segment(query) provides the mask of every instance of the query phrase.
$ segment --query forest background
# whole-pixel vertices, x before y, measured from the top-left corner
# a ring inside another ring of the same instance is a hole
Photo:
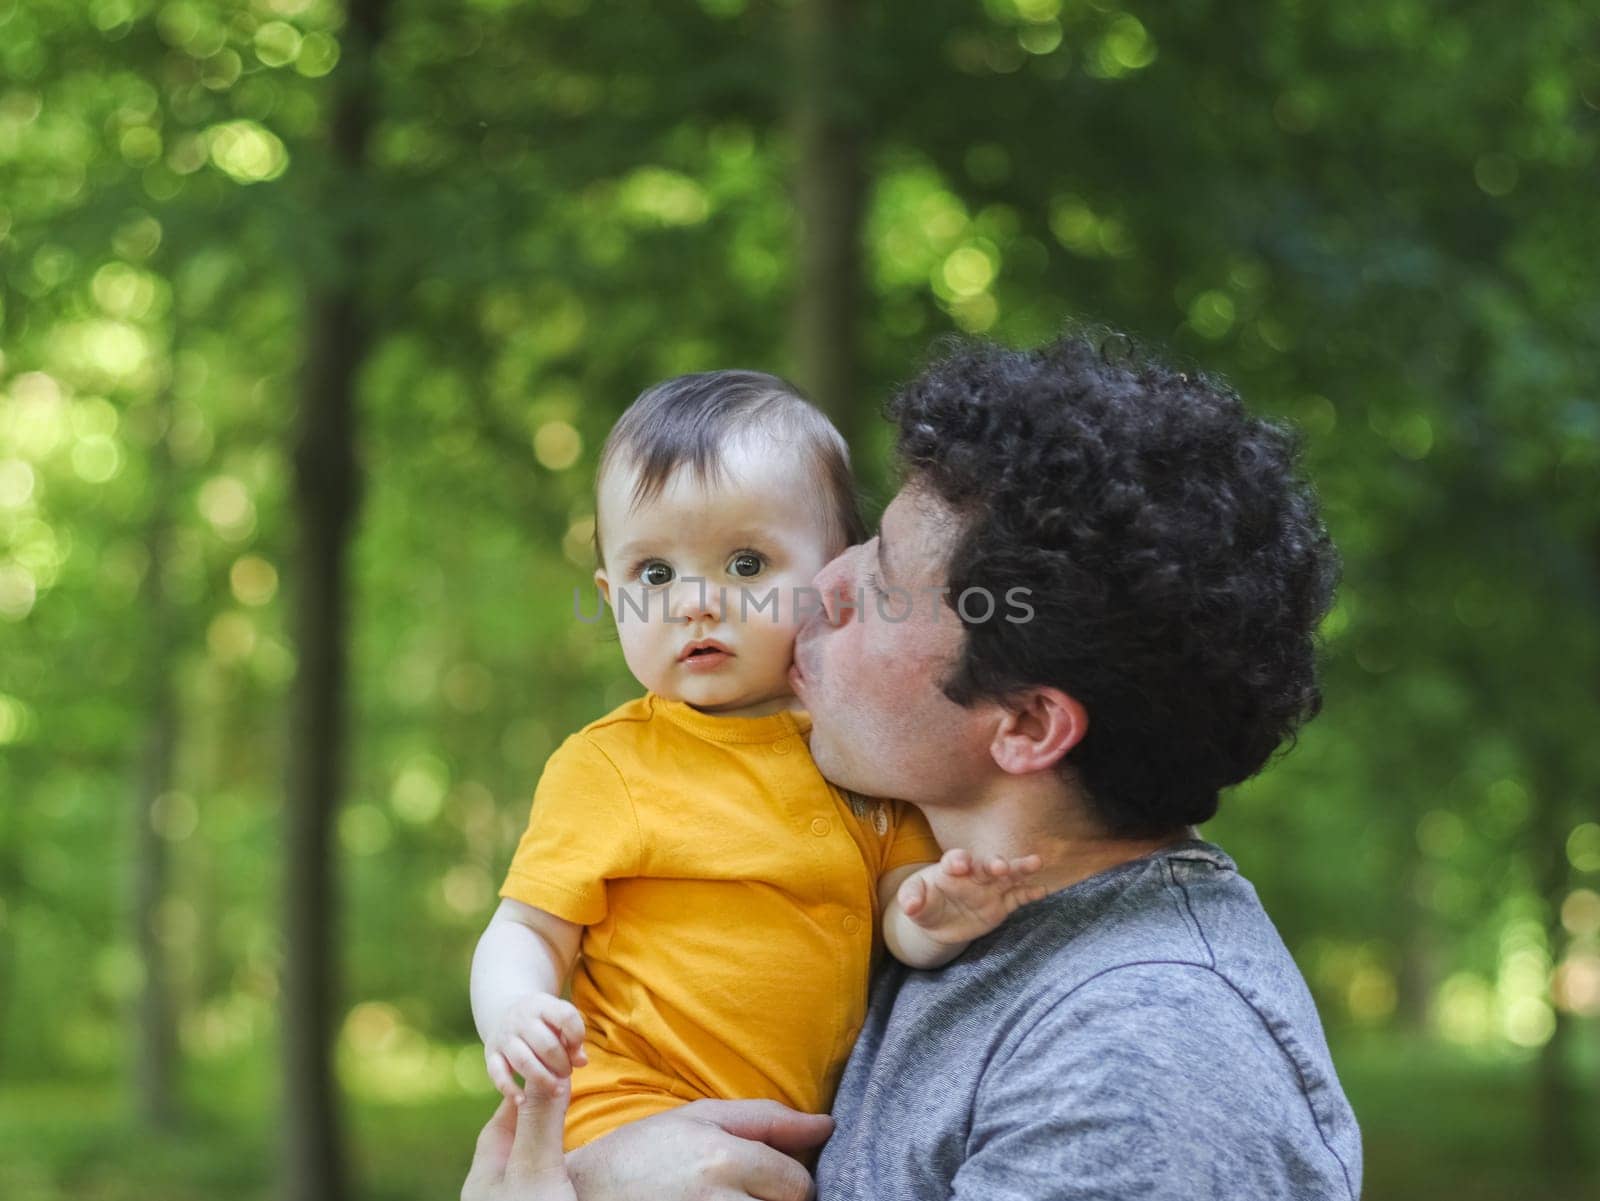
[[[1107,321],[1238,387],[1252,407],[1298,424],[1346,574],[1326,626],[1327,708],[1287,757],[1229,796],[1210,827],[1257,886],[1314,991],[1366,1139],[1368,1198],[1575,1198],[1600,1192],[1600,285],[1600,25],[1583,2],[1176,0],[666,0],[624,7],[581,0],[0,0],[0,1195],[14,1201],[453,1197],[491,1098],[466,1006],[466,971],[544,758],[562,736],[635,692],[614,642],[571,616],[590,574],[593,460],[610,422],[644,385],[678,372],[738,364],[790,374],[847,430],[874,504],[892,490],[880,402],[948,332],[1036,345],[1072,319]]]

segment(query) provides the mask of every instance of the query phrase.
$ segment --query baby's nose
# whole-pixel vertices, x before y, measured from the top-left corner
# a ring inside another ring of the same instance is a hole
[[[722,621],[726,603],[724,590],[713,585],[704,578],[687,577],[676,582],[673,587],[673,616],[681,621]]]

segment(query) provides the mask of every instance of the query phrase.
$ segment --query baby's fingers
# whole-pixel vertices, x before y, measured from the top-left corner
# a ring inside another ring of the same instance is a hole
[[[564,1077],[572,1072],[572,1056],[560,1035],[548,1024],[541,1023],[521,1032],[523,1039],[553,1076]]]
[[[927,898],[927,886],[920,872],[907,878],[900,888],[897,898],[901,908],[907,917],[914,917],[924,909]]]
[[[975,870],[972,858],[968,851],[958,848],[947,851],[942,857],[939,865],[944,872],[953,877],[967,876]]]
[[[1010,871],[1017,876],[1024,876],[1031,875],[1041,869],[1043,859],[1037,853],[1019,858],[1011,860],[1009,864]]]
[[[501,1095],[515,1103],[519,1097],[519,1090],[512,1075],[511,1067],[505,1056],[497,1052],[487,1052],[486,1061],[489,1076],[492,1082]]]
[[[560,1038],[576,1063],[583,1058],[583,1044],[585,1032],[585,1024],[581,1013],[572,1004],[565,1002],[557,1002],[545,1015],[545,1020]]]
[[[1012,911],[1022,906],[1041,899],[1047,894],[1048,890],[1042,886],[1033,885],[1011,889],[1007,895],[1006,901],[1008,909]]]
[[[533,1084],[548,1086],[562,1073],[555,1072],[546,1064],[527,1039],[513,1038],[506,1044],[504,1052],[513,1069],[523,1078],[525,1088]],[[551,1046],[559,1046],[555,1039],[546,1033]]]

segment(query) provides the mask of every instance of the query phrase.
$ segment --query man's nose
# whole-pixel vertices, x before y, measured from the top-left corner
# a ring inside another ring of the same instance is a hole
[[[671,615],[677,622],[719,622],[723,619],[724,607],[726,599],[721,590],[706,579],[687,577],[674,583],[671,592]]]
[[[837,627],[847,624],[855,610],[853,586],[854,574],[848,569],[856,548],[849,548],[827,564],[814,578],[813,585],[821,597],[822,615],[829,625]]]

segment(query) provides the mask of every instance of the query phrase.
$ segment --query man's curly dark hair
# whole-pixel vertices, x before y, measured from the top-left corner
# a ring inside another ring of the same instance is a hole
[[[964,526],[947,565],[950,604],[970,587],[999,597],[1015,586],[1031,589],[1032,620],[965,622],[964,652],[942,689],[957,704],[1005,699],[1030,685],[1051,685],[1078,699],[1088,712],[1088,734],[1066,756],[1102,824],[1120,836],[1153,836],[1214,817],[1221,789],[1254,775],[1320,706],[1315,633],[1332,600],[1340,566],[1309,486],[1298,476],[1299,437],[1290,427],[1249,415],[1235,391],[1216,378],[1173,370],[1145,354],[1125,335],[1098,330],[1072,333],[1031,352],[963,341],[890,399],[885,412],[898,428],[897,454],[908,484],[928,489],[960,515]]]

